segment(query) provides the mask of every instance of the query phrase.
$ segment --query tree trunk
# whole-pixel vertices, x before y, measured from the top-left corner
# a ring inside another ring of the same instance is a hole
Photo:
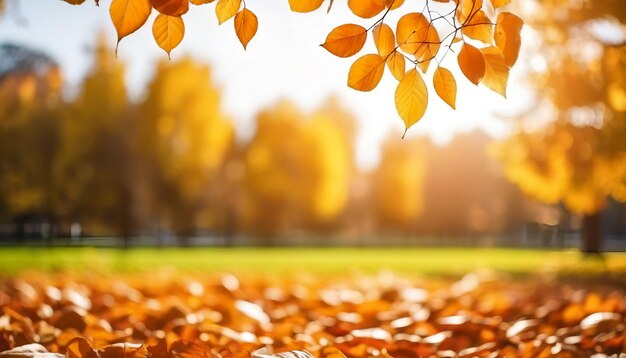
[[[602,233],[601,232],[601,217],[600,212],[596,212],[598,213],[584,215],[583,220],[582,235],[581,239],[582,241],[582,252],[588,254],[599,254],[601,250]]]

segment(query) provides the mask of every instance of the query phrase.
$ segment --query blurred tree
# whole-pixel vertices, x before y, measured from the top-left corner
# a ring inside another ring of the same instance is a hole
[[[50,223],[56,220],[55,210],[58,203],[57,191],[59,183],[57,176],[58,159],[55,155],[59,140],[59,119],[60,91],[62,82],[60,70],[52,59],[42,53],[11,44],[0,45],[0,217],[19,219],[27,217],[37,217]]]
[[[258,234],[265,235],[283,234],[294,229],[311,229],[319,231],[335,222],[343,212],[348,200],[348,192],[353,166],[353,148],[350,144],[351,117],[331,102],[326,106],[307,118],[290,103],[282,102],[273,107],[260,113],[257,117],[257,130],[245,153],[246,177],[245,175],[246,197],[243,212],[248,229]]]
[[[133,187],[135,158],[131,147],[135,134],[135,122],[129,112],[130,108],[124,81],[124,64],[110,56],[110,50],[106,46],[102,36],[93,53],[93,67],[83,82],[77,97],[65,114],[60,152],[63,169],[63,201],[66,205],[63,209],[65,215],[84,224],[91,234],[109,234],[111,230],[127,239],[133,229]]]
[[[585,1],[543,0],[528,7],[528,17],[542,42],[534,59],[538,69],[533,78],[539,94],[535,108],[526,118],[529,122],[547,116],[553,123],[534,133],[522,130],[501,146],[500,155],[506,164],[508,177],[528,194],[547,203],[563,202],[569,210],[583,215],[582,251],[595,254],[601,250],[601,222],[599,213],[604,207],[609,196],[619,201],[626,201],[626,70],[626,14],[621,0]]]
[[[399,142],[397,134],[387,140],[382,149],[381,162],[374,175],[373,181],[375,209],[378,225],[386,229],[394,229],[409,232],[414,232],[417,220],[423,211],[424,180],[425,174],[425,145],[422,139],[406,139]]]
[[[222,169],[225,159],[234,148],[233,126],[220,107],[220,91],[211,83],[211,74],[208,67],[195,63],[190,58],[175,63],[161,62],[156,71],[156,75],[148,90],[147,97],[140,108],[140,123],[139,130],[141,141],[140,150],[145,166],[146,184],[143,188],[142,197],[147,198],[148,207],[147,211],[160,223],[173,228],[184,239],[196,228],[215,220],[215,213],[207,212],[207,206],[217,194],[214,185],[217,177]],[[219,211],[219,205],[215,205],[214,211]]]

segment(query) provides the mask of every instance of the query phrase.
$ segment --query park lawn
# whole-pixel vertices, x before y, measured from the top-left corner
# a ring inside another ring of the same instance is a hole
[[[500,248],[200,248],[135,248],[126,250],[103,248],[46,248],[6,247],[0,249],[0,276],[12,276],[28,271],[40,271],[47,272],[70,271],[104,273],[133,273],[172,268],[181,272],[200,273],[230,272],[244,274],[286,274],[307,272],[319,274],[333,274],[353,271],[371,273],[388,270],[409,274],[452,276],[483,269],[491,269],[516,275],[535,274],[551,274],[594,277],[608,274],[626,277],[626,253],[607,253],[602,259],[595,257],[590,258],[572,250],[559,251]]]

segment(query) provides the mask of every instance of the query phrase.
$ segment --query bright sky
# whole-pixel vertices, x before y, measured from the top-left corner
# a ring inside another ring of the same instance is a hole
[[[173,60],[189,55],[212,66],[214,80],[222,90],[225,110],[235,118],[240,138],[248,138],[254,133],[254,113],[282,98],[290,99],[307,111],[313,110],[331,95],[336,95],[357,118],[360,128],[357,146],[357,161],[364,168],[372,168],[378,161],[378,145],[391,133],[401,133],[404,127],[394,107],[394,93],[397,82],[387,70],[379,86],[372,92],[358,92],[347,87],[347,74],[351,64],[359,55],[346,59],[337,58],[319,46],[334,27],[344,23],[355,23],[369,27],[376,19],[363,20],[350,13],[343,1],[337,1],[329,14],[323,9],[307,14],[291,13],[287,0],[247,0],[247,6],[259,17],[259,30],[245,52],[236,37],[232,20],[218,27],[213,4],[193,7],[183,16],[186,26],[185,40],[172,53]],[[115,43],[115,31],[108,14],[109,0],[101,0],[98,8],[89,0],[81,6],[73,6],[59,0],[10,0],[8,13],[0,22],[0,42],[13,42],[41,49],[57,60],[63,69],[71,91],[76,89],[90,65],[89,51],[95,44],[99,33],[105,31],[113,47]],[[504,136],[510,128],[510,119],[499,118],[518,112],[528,105],[529,93],[523,82],[523,59],[512,70],[508,88],[508,100],[481,86],[477,88],[462,76],[454,56],[447,55],[442,65],[453,71],[459,85],[456,111],[449,108],[430,87],[428,109],[423,119],[409,130],[408,136],[427,135],[439,143],[445,143],[456,133],[479,128],[496,137]],[[134,97],[139,99],[153,74],[154,64],[167,56],[153,41],[150,20],[147,25],[121,42],[118,57],[127,64],[127,83]],[[423,0],[407,2],[398,12],[408,12],[407,6],[414,6],[415,11],[422,11]],[[362,54],[376,52],[370,35]],[[431,65],[426,80],[429,84],[435,66]]]

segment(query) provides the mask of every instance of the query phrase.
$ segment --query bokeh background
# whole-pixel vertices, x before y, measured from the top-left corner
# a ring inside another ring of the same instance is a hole
[[[620,0],[594,1],[524,0],[509,5],[525,20],[521,58],[511,72],[506,99],[464,80],[452,55],[443,62],[460,81],[456,112],[432,94],[425,117],[402,140],[403,126],[392,103],[395,80],[387,75],[376,90],[368,94],[351,90],[344,84],[351,61],[335,58],[319,47],[328,32],[339,23],[358,21],[345,6],[303,15],[289,12],[287,1],[260,1],[249,4],[260,19],[260,30],[245,52],[238,42],[231,24],[218,26],[209,6],[195,8],[186,15],[187,35],[170,60],[154,43],[148,26],[122,41],[115,59],[115,31],[108,17],[108,1],[75,7],[61,1],[0,1],[0,244],[127,246],[351,245],[366,246],[426,245],[579,248],[586,252],[626,250],[626,11]]]

